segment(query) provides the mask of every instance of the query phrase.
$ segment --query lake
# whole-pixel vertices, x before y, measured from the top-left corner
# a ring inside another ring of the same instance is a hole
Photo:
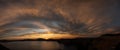
[[[1,43],[2,45],[10,49],[11,50],[76,50],[78,49],[74,46],[67,46],[63,44],[59,43],[56,41],[17,41],[15,42],[11,42]]]

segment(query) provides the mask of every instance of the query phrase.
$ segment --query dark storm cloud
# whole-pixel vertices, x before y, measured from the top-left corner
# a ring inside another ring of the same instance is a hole
[[[0,28],[1,34],[6,31],[3,30],[6,30],[13,29],[12,32],[14,29],[15,28],[44,28],[56,29],[58,33],[59,31],[64,32],[74,33],[85,34],[92,35],[96,34],[96,35],[112,32],[117,32],[120,30],[118,29],[120,26],[120,7],[119,0],[0,0]]]

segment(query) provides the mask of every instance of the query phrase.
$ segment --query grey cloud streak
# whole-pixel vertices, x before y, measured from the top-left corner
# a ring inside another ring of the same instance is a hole
[[[48,28],[51,29],[56,29],[58,33],[59,32],[67,32],[73,34],[79,34],[94,35],[99,35],[107,33],[112,33],[119,32],[120,24],[120,5],[119,0],[18,0],[0,0],[0,24],[0,34],[3,34],[8,31],[4,31],[7,30],[17,28],[35,28],[44,28],[43,25]],[[13,29],[11,32],[14,31]]]

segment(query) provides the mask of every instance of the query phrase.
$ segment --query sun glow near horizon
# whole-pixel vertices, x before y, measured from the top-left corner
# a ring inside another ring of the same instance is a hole
[[[0,40],[18,40],[31,39],[46,39],[44,40],[53,39],[70,39],[79,37],[79,35],[66,34],[61,34],[53,33],[49,32],[49,33],[42,34],[38,33],[26,34],[27,35],[14,36],[6,37],[0,38]]]

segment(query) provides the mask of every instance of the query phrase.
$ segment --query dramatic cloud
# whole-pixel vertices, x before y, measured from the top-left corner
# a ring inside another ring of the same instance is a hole
[[[93,35],[99,35],[109,33],[119,33],[120,23],[120,5],[119,0],[18,0],[0,0],[0,34],[2,36],[8,34],[20,34],[25,33],[33,30],[34,29],[45,29],[49,30],[53,32],[66,32],[72,34],[83,34],[92,36]],[[27,30],[26,32],[22,30]],[[23,33],[18,33],[21,32]],[[29,31],[28,30],[29,28]]]

